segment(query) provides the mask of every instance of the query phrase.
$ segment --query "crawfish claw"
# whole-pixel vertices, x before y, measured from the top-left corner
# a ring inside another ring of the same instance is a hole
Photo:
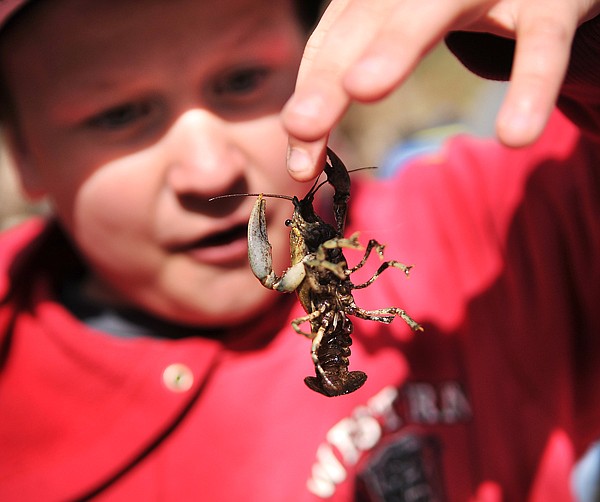
[[[343,236],[345,227],[348,201],[350,197],[350,178],[347,169],[339,157],[328,147],[327,150],[327,161],[324,170],[327,175],[328,181],[334,188],[334,195],[333,199],[334,205],[334,213],[338,234]]]
[[[268,240],[266,229],[266,218],[265,214],[266,202],[261,193],[252,209],[248,225],[248,256],[251,269],[255,276],[260,280],[263,285],[270,288],[275,281],[275,275],[272,269],[272,247]]]
[[[268,240],[266,218],[266,201],[261,193],[252,209],[248,225],[248,256],[251,269],[253,273],[265,287],[283,292],[288,292],[293,291],[297,288],[304,278],[305,272],[304,264],[301,262],[289,267],[281,277],[278,277],[273,270],[272,261],[272,247]]]

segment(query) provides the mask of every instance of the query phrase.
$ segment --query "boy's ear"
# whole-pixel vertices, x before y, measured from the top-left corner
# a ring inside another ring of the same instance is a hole
[[[34,200],[38,200],[47,194],[35,165],[30,151],[23,137],[14,127],[9,126],[4,129],[4,134],[9,153],[10,153],[22,188],[28,197]]]

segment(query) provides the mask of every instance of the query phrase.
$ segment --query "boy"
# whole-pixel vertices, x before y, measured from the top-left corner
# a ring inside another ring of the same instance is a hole
[[[257,0],[195,1],[39,0],[2,5],[14,14],[0,32],[0,56],[6,128],[23,186],[30,196],[49,196],[56,216],[48,221],[35,220],[6,234],[0,244],[0,330],[2,334],[0,496],[2,500],[64,500],[93,498],[109,500],[370,500],[569,499],[572,468],[600,433],[596,393],[599,316],[594,306],[599,294],[594,249],[600,243],[593,169],[599,147],[562,116],[555,116],[543,137],[528,150],[509,150],[491,142],[458,139],[437,157],[420,161],[390,183],[354,183],[348,234],[356,230],[387,243],[386,254],[417,265],[409,282],[390,270],[356,299],[365,308],[404,306],[426,329],[416,336],[399,320],[388,326],[356,320],[350,365],[369,374],[368,382],[354,394],[330,400],[308,390],[301,380],[312,371],[306,340],[292,332],[289,322],[303,313],[292,297],[263,289],[247,268],[246,223],[253,201],[241,197],[208,202],[213,196],[238,192],[268,192],[303,195],[308,190],[283,174],[287,138],[278,114],[292,92],[306,35],[293,3]],[[292,211],[288,203],[269,202],[267,216],[277,272],[284,268],[289,250],[284,222]],[[313,40],[315,68],[331,47],[323,33],[349,21],[342,13],[361,2],[333,2]],[[313,136],[301,131],[287,107],[284,122],[302,142],[319,139],[328,127],[316,123]],[[297,100],[312,78],[305,63],[299,80]],[[595,23],[584,47],[598,47]],[[321,83],[340,73],[321,67]],[[333,122],[344,100],[331,100]],[[589,5],[572,24],[593,17]],[[457,19],[455,2],[443,9]],[[479,12],[495,10],[481,1]],[[292,154],[291,167],[303,165]],[[351,51],[360,51],[346,35]]]

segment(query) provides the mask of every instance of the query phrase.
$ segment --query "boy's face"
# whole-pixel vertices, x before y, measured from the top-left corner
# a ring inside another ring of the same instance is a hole
[[[0,52],[1,62],[17,112],[16,157],[24,186],[31,195],[48,194],[60,218],[93,269],[95,287],[121,302],[134,304],[171,320],[196,325],[233,325],[249,318],[274,301],[278,294],[264,289],[251,274],[247,263],[246,224],[254,198],[230,198],[208,203],[209,197],[236,192],[265,192],[303,195],[307,187],[292,183],[284,166],[287,140],[277,114],[292,91],[305,36],[294,15],[292,1],[246,0],[102,0],[57,0],[43,3],[8,37]],[[287,265],[289,247],[285,221],[293,209],[287,201],[269,201],[267,213],[277,272]]]

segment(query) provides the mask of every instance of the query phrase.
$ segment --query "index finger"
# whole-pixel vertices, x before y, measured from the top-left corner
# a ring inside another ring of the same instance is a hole
[[[381,0],[374,2],[367,0],[333,0],[309,41],[301,63],[295,92],[282,111],[282,119],[284,126],[290,135],[290,150],[288,160],[288,167],[292,176],[300,181],[316,176],[321,169],[325,146],[329,132],[339,120],[349,105],[351,98],[343,87],[342,80],[348,69],[357,57],[363,52],[374,36],[386,15],[385,11],[393,2]]]

